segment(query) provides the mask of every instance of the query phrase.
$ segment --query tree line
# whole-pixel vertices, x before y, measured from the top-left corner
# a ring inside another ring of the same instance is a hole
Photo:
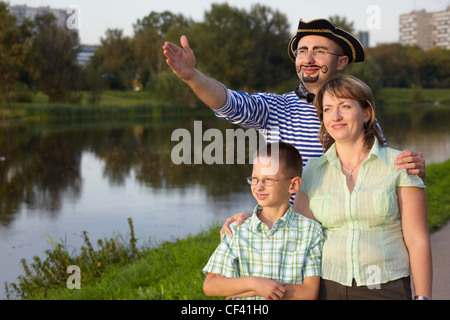
[[[79,48],[77,35],[73,31],[58,27],[55,18],[49,13],[17,26],[5,3],[0,2],[0,91],[9,109],[11,100],[23,100],[32,99],[32,92],[41,91],[47,95],[50,103],[63,102],[81,103],[81,91],[92,91],[91,103],[97,102],[103,90],[147,90],[153,93],[155,98],[178,104],[197,106],[199,102],[185,85],[166,66],[162,46],[165,41],[179,42],[180,35],[186,34],[196,55],[198,69],[222,82],[231,88],[253,92],[260,91],[287,92],[294,89],[299,84],[293,64],[287,56],[287,43],[293,34],[285,14],[267,6],[256,4],[248,10],[236,8],[226,4],[214,4],[204,14],[203,21],[195,21],[182,15],[169,12],[152,12],[133,24],[133,36],[125,36],[121,29],[108,29],[100,40],[100,44],[88,65],[77,65],[76,58]],[[403,87],[450,88],[450,50],[435,48],[425,51],[417,47],[405,46],[398,43],[389,43],[366,49],[366,62],[347,66],[345,71],[365,80],[376,92],[383,87]],[[352,23],[341,17],[335,16],[329,19],[346,30],[354,32]]]

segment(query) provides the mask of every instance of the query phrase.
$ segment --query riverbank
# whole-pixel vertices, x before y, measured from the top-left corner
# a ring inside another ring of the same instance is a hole
[[[202,106],[195,108],[191,108],[184,106],[179,106],[156,100],[150,92],[144,91],[135,92],[131,91],[104,91],[98,102],[94,103],[89,102],[90,92],[80,92],[81,103],[77,104],[61,103],[49,104],[47,96],[40,92],[36,93],[30,102],[12,102],[10,111],[0,104],[0,120],[24,119],[29,120],[37,119],[39,120],[56,119],[103,118],[138,117],[148,117],[157,118],[175,116],[183,116],[206,112],[210,114],[209,109]],[[417,87],[413,88],[383,88],[380,93],[378,111],[381,117],[384,112],[391,111],[392,107],[398,108],[450,106],[450,89],[425,89]]]
[[[87,119],[148,118],[152,118],[157,120],[164,117],[182,117],[194,114],[204,114],[208,111],[207,108],[200,108],[194,109],[184,106],[179,106],[160,101],[154,99],[150,93],[146,92],[118,91],[108,91],[103,93],[101,98],[96,104],[89,102],[89,92],[82,92],[81,104],[59,103],[49,104],[47,96],[40,92],[36,94],[32,102],[13,102],[10,110],[0,106],[0,120],[48,120]]]
[[[116,239],[101,242],[100,250],[95,251],[88,241],[81,251],[81,257],[70,257],[64,251],[64,246],[55,244],[55,250],[49,253],[48,258],[43,261],[35,259],[34,268],[28,267],[28,276],[22,279],[24,283],[18,284],[19,292],[21,287],[33,293],[23,292],[25,299],[59,299],[89,300],[98,299],[102,300],[117,299],[135,300],[140,299],[163,300],[194,300],[211,299],[203,294],[202,287],[204,276],[201,270],[218,244],[220,226],[214,226],[200,234],[173,242],[167,242],[151,247],[137,248],[133,245],[135,237],[133,233],[132,225],[130,220],[130,230],[131,234],[129,243],[118,244]],[[443,163],[428,165],[426,171],[427,175],[426,180],[429,217],[429,229],[431,233],[438,230],[450,220],[450,159]],[[81,263],[81,289],[68,290],[67,285],[68,276],[66,265]],[[38,282],[45,279],[45,273],[41,270],[49,270],[48,265],[55,262],[60,267],[52,269],[53,276],[56,280],[52,286]],[[109,257],[118,257],[120,263],[109,263]],[[12,291],[9,298],[14,298]],[[33,274],[32,270],[38,271]]]

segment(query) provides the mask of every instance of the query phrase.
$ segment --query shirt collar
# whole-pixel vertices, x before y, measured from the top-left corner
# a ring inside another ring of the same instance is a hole
[[[372,148],[370,154],[369,152],[369,157],[373,156],[372,155],[377,157],[386,165],[388,165],[387,160],[386,151],[386,147],[382,146],[379,142],[378,139],[375,138],[375,142]]]
[[[320,158],[321,160],[320,164],[325,163],[323,162],[328,162],[332,165],[338,169],[340,169],[340,161],[337,155],[336,149],[336,145],[334,142],[333,144],[327,151],[324,155],[324,156]],[[369,153],[368,158],[369,159],[372,157],[377,157],[386,165],[387,165],[386,148],[381,145],[380,144],[376,138],[375,137],[375,142],[372,147]]]
[[[315,98],[315,94],[309,93],[304,86],[303,83],[300,82],[299,86],[295,91],[296,95],[301,99],[306,100],[307,102],[312,104],[313,103]]]
[[[289,207],[285,214],[275,222],[271,230],[273,231],[276,229],[285,225],[288,226],[292,223],[294,212],[292,205],[289,205]],[[254,210],[252,215],[250,224],[251,226],[251,230],[254,231],[259,231],[263,222],[258,218],[257,214],[260,213],[263,208],[259,205],[257,205]]]

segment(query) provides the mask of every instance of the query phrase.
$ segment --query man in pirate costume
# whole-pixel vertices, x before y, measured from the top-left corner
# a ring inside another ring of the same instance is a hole
[[[343,70],[348,63],[355,63],[364,61],[364,50],[360,42],[352,35],[324,19],[317,19],[307,22],[300,20],[297,32],[288,44],[288,54],[295,64],[295,69],[300,81],[299,87],[295,90],[284,94],[262,93],[250,94],[243,92],[231,90],[218,81],[203,74],[195,68],[196,61],[195,56],[190,47],[186,36],[180,37],[181,48],[170,42],[166,42],[163,47],[167,64],[172,68],[173,72],[185,82],[201,100],[213,110],[218,117],[247,128],[259,129],[268,142],[282,141],[294,145],[302,155],[304,165],[309,159],[319,157],[324,153],[317,136],[320,124],[313,102],[315,94],[324,83],[337,76],[338,71]],[[424,179],[425,175],[425,163],[422,154],[410,151],[406,151],[397,157],[397,164],[399,169],[408,169],[409,174],[417,174]]]

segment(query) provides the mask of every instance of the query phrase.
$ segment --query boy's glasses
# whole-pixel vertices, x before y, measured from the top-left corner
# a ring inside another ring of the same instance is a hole
[[[283,179],[278,179],[264,178],[260,179],[255,177],[249,177],[245,180],[251,185],[256,185],[261,181],[264,186],[272,186],[275,182],[279,181],[288,180],[292,179],[294,177]]]

